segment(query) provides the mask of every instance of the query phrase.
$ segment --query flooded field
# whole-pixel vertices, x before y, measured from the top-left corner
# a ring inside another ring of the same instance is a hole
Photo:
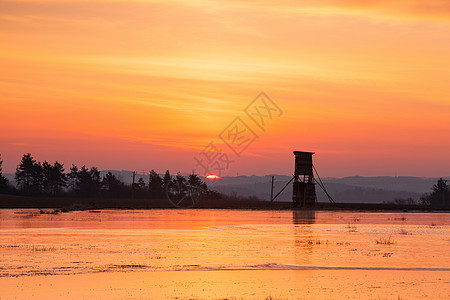
[[[416,213],[293,211],[193,210],[111,210],[72,212],[60,214],[40,214],[38,210],[6,210],[0,210],[0,298],[42,298],[55,297],[78,298],[154,298],[271,299],[359,298],[364,299],[450,299],[450,213]]]

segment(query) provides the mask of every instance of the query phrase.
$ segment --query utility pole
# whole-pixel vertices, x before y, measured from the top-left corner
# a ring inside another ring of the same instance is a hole
[[[135,177],[136,173],[137,172],[133,171],[132,180],[132,199],[134,199],[135,181]]]
[[[274,176],[272,176],[271,185],[271,192],[270,201],[272,201],[273,197],[274,183]]]

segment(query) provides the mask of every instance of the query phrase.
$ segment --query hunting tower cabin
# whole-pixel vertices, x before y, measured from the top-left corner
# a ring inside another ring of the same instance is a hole
[[[308,208],[306,207],[315,208],[317,200],[315,188],[315,182],[314,178],[312,158],[313,152],[294,151],[295,159],[295,166],[293,188],[293,206],[296,207]]]

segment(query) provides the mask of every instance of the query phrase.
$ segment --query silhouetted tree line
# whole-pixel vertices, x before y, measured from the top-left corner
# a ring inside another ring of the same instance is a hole
[[[432,191],[430,194],[426,194],[421,197],[419,201],[421,205],[432,206],[450,206],[450,186],[446,184],[446,180],[440,178],[437,183],[433,186]]]
[[[42,163],[36,161],[30,153],[23,155],[20,164],[16,167],[15,179],[18,188],[14,188],[2,174],[2,160],[0,160],[0,193],[9,194],[15,194],[29,196],[48,196],[53,197],[60,196],[83,197],[126,198],[134,197],[138,198],[161,199],[165,197],[165,188],[168,183],[181,183],[181,186],[191,185],[199,188],[206,192],[209,192],[206,185],[196,174],[192,174],[185,178],[179,173],[173,179],[167,169],[163,178],[153,170],[149,171],[148,184],[141,178],[134,184],[128,185],[119,180],[113,173],[109,172],[102,177],[99,170],[95,167],[88,168],[84,165],[80,168],[73,164],[68,173],[65,173],[64,165],[56,161],[52,164],[46,161]]]
[[[417,204],[414,199],[410,197],[405,199],[401,198],[396,198],[391,202],[382,202],[387,204],[404,205],[414,205],[431,206],[436,207],[441,206],[450,207],[450,185],[446,185],[446,180],[440,178],[436,184],[432,188],[432,192],[422,195]]]
[[[4,177],[2,173],[2,169],[3,159],[2,161],[0,156],[0,192],[5,192],[9,190],[10,188],[9,183],[6,177]]]
[[[215,199],[226,198],[218,193],[208,190],[206,184],[195,174],[189,175],[187,179],[179,173],[173,177],[166,171],[163,178],[152,169],[149,174],[148,184],[140,177],[136,183],[129,185],[125,184],[109,171],[102,179],[99,170],[95,167],[88,168],[84,165],[80,168],[74,165],[65,173],[64,165],[56,161],[52,164],[46,161],[42,163],[38,162],[29,153],[22,156],[20,164],[16,167],[15,178],[17,189],[2,175],[2,167],[3,161],[0,156],[0,194],[11,194],[31,196],[48,196],[53,197],[60,196],[83,197],[124,198],[134,197],[139,198],[160,199],[165,197],[165,187],[170,184],[179,188],[178,193],[188,190],[187,186],[195,187]],[[419,205],[430,206],[450,206],[450,187],[444,179],[440,178],[433,187],[431,193],[423,195],[419,201]],[[407,199],[395,199],[393,203],[401,205],[411,205],[416,203],[411,197]]]

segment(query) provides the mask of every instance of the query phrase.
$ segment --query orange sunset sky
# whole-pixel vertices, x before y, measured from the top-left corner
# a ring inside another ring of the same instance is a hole
[[[350,1],[339,0],[297,1],[216,1],[210,0],[166,1],[57,1],[0,1],[0,152],[4,161],[3,171],[13,173],[23,154],[29,152],[39,161],[61,161],[68,168],[71,164],[96,166],[100,169],[175,171],[202,173],[194,159],[212,141],[234,161],[221,175],[288,174],[293,172],[293,150],[315,151],[315,163],[321,176],[380,175],[449,176],[450,170],[450,2],[446,0]],[[224,143],[219,135],[237,116],[259,136],[238,158]],[[284,113],[267,121],[264,132],[243,111],[261,91],[265,92]]]

